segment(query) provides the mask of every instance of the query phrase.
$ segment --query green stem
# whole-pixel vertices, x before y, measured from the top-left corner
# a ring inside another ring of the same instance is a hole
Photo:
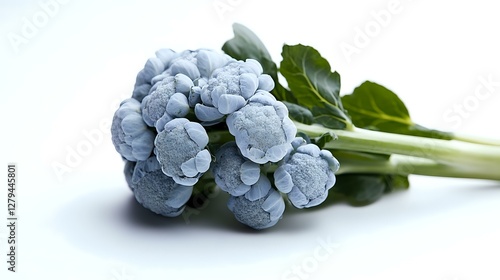
[[[396,134],[368,130],[364,129],[354,128],[350,131],[346,130],[341,130],[329,129],[319,125],[307,125],[296,122],[297,130],[305,133],[311,137],[316,137],[328,132],[334,133],[339,138],[326,144],[325,148],[375,153],[391,155],[392,154],[399,154],[408,156],[424,158],[451,165],[457,165],[470,166],[474,168],[488,168],[494,166],[498,166],[500,162],[500,147],[461,142],[462,141],[433,139],[429,138]]]
[[[336,134],[337,139],[326,144],[325,148],[331,150],[340,162],[342,167],[337,174],[352,173],[377,173],[407,175],[412,174],[464,178],[470,178],[500,180],[500,147],[489,145],[470,143],[454,140],[444,140],[413,136],[388,133],[356,128],[349,130],[341,130],[329,129],[318,124],[308,125],[297,122],[295,124],[300,132],[306,133],[311,138],[318,137],[328,132]],[[210,143],[220,144],[230,141],[234,141],[234,137],[226,130],[208,131]],[[365,153],[390,155],[390,157],[373,155]]]
[[[453,166],[436,162],[432,160],[404,155],[392,155],[389,160],[382,161],[378,160],[374,160],[360,159],[350,154],[350,152],[340,151],[335,151],[335,156],[342,163],[336,174],[361,173],[376,173],[389,174],[408,175],[413,174],[420,175],[446,177],[461,178],[500,180],[500,174],[493,165],[489,168],[477,168],[465,166]]]
[[[459,133],[453,133],[452,137],[455,140],[471,143],[487,145],[496,146],[500,147],[500,140],[496,139],[492,139],[484,137],[472,136]]]
[[[209,137],[209,143],[214,144],[223,144],[227,142],[234,141],[235,141],[235,139],[233,135],[232,136],[226,128],[225,130],[221,130],[209,131],[207,133]]]

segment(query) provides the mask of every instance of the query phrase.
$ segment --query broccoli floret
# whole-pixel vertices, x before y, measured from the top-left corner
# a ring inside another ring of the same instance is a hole
[[[177,184],[172,178],[167,176],[162,172],[161,167],[155,156],[152,156],[146,160],[137,162],[132,178],[133,189],[136,200],[142,205],[153,212],[164,216],[171,217],[177,216],[181,214],[187,201],[188,201],[192,193],[193,187]]]
[[[291,142],[294,138],[297,131],[296,127],[288,116],[288,111],[285,105],[281,102],[277,101],[271,94],[262,91],[249,99],[247,104],[239,110],[229,115],[226,120],[227,125],[230,133],[235,136],[236,142],[243,156],[244,156],[256,163],[263,164],[269,162],[277,162],[282,159],[291,147]]]
[[[156,76],[163,72],[172,59],[176,57],[176,53],[169,49],[161,49],[156,52],[156,57],[150,58],[146,63],[143,69],[137,75],[133,93],[132,97],[136,99],[141,102],[144,97],[149,93],[152,86],[152,79]]]
[[[204,49],[198,50],[197,61],[197,65],[200,72],[201,77],[206,78],[206,79],[210,78],[214,70],[218,69],[226,65],[230,62],[236,61],[228,55],[217,52],[210,50]]]
[[[220,122],[224,117],[225,115],[219,112],[217,108],[200,104],[196,104],[194,108],[195,114],[197,118],[201,121],[202,121],[205,126],[216,124]]]
[[[201,99],[204,106],[217,108],[221,114],[226,115],[231,113],[239,109],[245,105],[247,100],[255,94],[258,89],[271,91],[274,86],[274,82],[270,76],[262,73],[262,66],[256,60],[248,59],[245,62],[241,61],[235,61],[231,62],[225,66],[214,70],[207,84],[201,89]]]
[[[198,180],[200,176],[210,168],[211,156],[206,147],[209,141],[208,135],[203,127],[199,123],[191,122],[187,119],[183,118],[177,118],[167,123],[162,131],[157,136],[154,142],[155,148],[155,153],[164,173],[174,179],[177,183],[185,185],[194,185]]]
[[[328,190],[333,187],[336,179],[334,173],[339,167],[339,163],[333,156],[330,151],[324,150],[320,150],[319,147],[313,144],[306,144],[302,138],[297,138],[292,143],[293,148],[288,153],[274,173],[275,185],[282,192],[288,194],[288,198],[295,207],[300,208],[306,208],[318,205],[324,201],[328,194]]]
[[[251,186],[257,182],[261,175],[259,165],[243,157],[240,152],[235,142],[228,142],[219,148],[215,156],[216,158],[212,171],[213,172],[216,184],[223,190],[234,196],[239,196],[244,194],[250,190]]]
[[[112,140],[116,150],[126,159],[130,161],[146,160],[150,155],[153,149],[154,144],[155,133],[148,128],[141,115],[140,103],[135,99],[130,98],[122,102],[119,108],[114,115],[111,128]]]
[[[187,115],[190,109],[187,97],[191,89],[194,85],[190,78],[183,74],[178,74],[174,76],[166,76],[163,80],[156,83],[151,89],[151,93],[144,98],[141,104],[142,112],[142,116],[146,124],[152,127],[156,127],[160,132],[167,122],[177,117],[183,117]]]
[[[285,209],[285,204],[283,198],[278,192],[271,188],[271,185],[266,176],[261,176],[257,183],[244,195],[240,196],[230,196],[228,203],[228,207],[233,213],[236,219],[240,222],[255,229],[264,229],[275,225],[281,218]]]

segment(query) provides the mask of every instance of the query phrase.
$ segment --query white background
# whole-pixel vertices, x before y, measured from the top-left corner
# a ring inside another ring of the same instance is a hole
[[[498,30],[500,19],[495,1],[418,1],[402,0],[382,25],[375,22],[375,15],[388,8],[390,0],[364,1],[262,1],[238,0],[174,1],[99,1],[61,0],[47,12],[41,5],[50,1],[1,1],[0,28],[1,160],[4,167],[10,162],[18,163],[18,274],[7,272],[6,255],[7,227],[0,226],[1,279],[10,279],[167,279],[437,279],[444,280],[499,279],[498,261],[500,257],[499,184],[494,182],[411,176],[411,191],[388,195],[371,206],[356,208],[340,203],[305,212],[287,208],[284,218],[274,228],[261,232],[250,231],[236,222],[225,206],[227,197],[221,194],[211,199],[204,210],[189,217],[189,225],[184,218],[166,219],[151,214],[136,204],[124,181],[121,160],[111,144],[109,131],[100,127],[110,120],[119,102],[131,95],[136,74],[156,49],[167,47],[179,51],[204,47],[218,49],[232,36],[231,24],[238,21],[253,30],[265,43],[275,61],[280,62],[281,45],[299,43],[314,46],[341,75],[343,95],[367,79],[383,84],[397,93],[407,104],[414,120],[422,125],[480,136],[500,138],[500,87],[496,86],[488,96],[477,102],[474,95],[482,77],[500,81],[500,43]],[[453,121],[445,119],[444,114],[465,101],[468,105],[467,115]],[[86,142],[88,132],[96,137],[87,153],[76,159],[70,154]],[[372,33],[364,43],[355,39],[367,26]],[[357,53],[345,56],[341,46],[347,44],[357,48]],[[59,164],[67,166],[69,171],[58,175],[53,166]],[[0,208],[7,209],[5,185],[1,194]],[[31,23],[37,29],[26,30]]]

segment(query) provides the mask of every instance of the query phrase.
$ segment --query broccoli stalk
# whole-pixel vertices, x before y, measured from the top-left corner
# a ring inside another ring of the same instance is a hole
[[[411,174],[446,177],[500,180],[499,164],[500,160],[500,147],[484,144],[479,144],[456,140],[446,140],[374,131],[353,127],[349,130],[330,129],[317,124],[308,125],[295,121],[298,132],[305,134],[312,139],[317,139],[326,134],[332,134],[337,136],[325,143],[323,148],[332,152],[341,164],[336,174],[363,173],[373,173],[407,175]],[[211,144],[224,143],[234,138],[225,130],[208,132]],[[374,153],[377,156],[369,156]]]
[[[411,156],[400,155],[396,154],[391,155],[390,159],[382,162],[378,161],[360,160],[355,156],[341,152],[343,151],[336,151],[336,157],[342,164],[337,174],[367,173],[388,174],[393,174],[406,176],[411,174],[418,175],[445,177],[460,178],[481,179],[500,180],[500,175],[492,170],[493,168],[486,169],[474,168],[464,165],[459,166],[448,164],[439,163],[433,160]]]
[[[329,129],[317,124],[307,125],[295,121],[298,131],[305,133],[311,138],[318,137],[326,133],[334,133],[338,138],[329,142],[324,146],[329,150],[342,150],[392,155],[384,165],[370,164],[366,165],[363,161],[346,158],[343,162],[339,155],[339,159],[342,163],[340,173],[353,172],[371,172],[394,173],[403,175],[412,174],[452,177],[500,180],[500,174],[498,164],[500,160],[500,147],[483,144],[478,144],[455,140],[445,140],[398,134],[367,130],[354,127],[350,130],[339,130]],[[347,162],[352,162],[353,166],[348,166]],[[335,156],[340,153],[336,151]]]
[[[471,143],[489,145],[495,146],[499,146],[500,148],[500,141],[497,139],[493,139],[485,137],[473,136],[467,135],[460,133],[456,133],[455,131],[452,136],[452,140],[456,140]]]

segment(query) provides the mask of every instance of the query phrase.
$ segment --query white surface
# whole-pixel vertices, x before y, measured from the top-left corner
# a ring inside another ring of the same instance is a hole
[[[314,45],[342,76],[342,93],[347,93],[367,78],[393,89],[405,102],[417,123],[445,130],[455,130],[479,136],[500,138],[499,119],[500,87],[495,87],[490,95],[477,103],[459,125],[444,118],[444,112],[472,97],[482,78],[491,76],[493,81],[500,80],[500,42],[497,35],[500,19],[493,1],[400,1],[400,8],[370,41],[348,60],[339,47],[344,43],[353,44],[357,28],[364,29],[373,19],[373,14],[387,8],[391,1],[332,1],[326,7],[323,1],[142,1],[69,1],[49,16],[47,23],[16,49],[9,40],[13,33],[20,35],[26,19],[30,21],[44,9],[35,1],[2,1],[0,32],[1,64],[2,127],[1,164],[17,162],[19,166],[19,252],[18,274],[7,273],[5,261],[0,267],[1,279],[138,279],[350,279],[426,279],[455,280],[500,278],[495,261],[500,258],[498,183],[484,181],[411,177],[412,190],[390,195],[370,206],[359,208],[336,204],[309,211],[297,211],[288,207],[283,220],[271,230],[255,233],[238,224],[226,208],[224,194],[217,196],[187,224],[183,218],[165,219],[150,214],[136,204],[123,179],[121,161],[111,144],[109,132],[100,128],[101,122],[110,120],[118,102],[130,95],[137,72],[157,48],[168,47],[178,51],[203,47],[218,49],[232,36],[231,23],[240,22],[252,29],[264,42],[275,60],[279,62],[282,43]],[[88,153],[70,167],[71,171],[58,176],[51,166],[56,162],[66,165],[70,153],[83,143],[91,130],[97,138]],[[0,228],[0,253],[5,257],[7,228]],[[227,11],[218,13],[213,4],[232,5]],[[6,209],[5,190],[1,192],[0,212]],[[330,243],[328,250],[321,244]]]

